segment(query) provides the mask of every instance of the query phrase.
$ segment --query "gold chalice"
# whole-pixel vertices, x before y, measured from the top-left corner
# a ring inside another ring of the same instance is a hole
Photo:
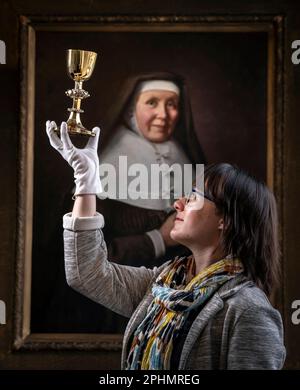
[[[97,53],[89,51],[69,49],[67,52],[67,70],[69,75],[75,82],[75,88],[66,91],[66,95],[73,99],[73,104],[72,108],[68,108],[70,115],[67,121],[68,129],[69,134],[89,136],[96,136],[92,131],[85,128],[81,123],[80,114],[84,112],[81,108],[81,100],[90,96],[89,93],[82,88],[83,82],[89,80],[93,72],[97,56]]]

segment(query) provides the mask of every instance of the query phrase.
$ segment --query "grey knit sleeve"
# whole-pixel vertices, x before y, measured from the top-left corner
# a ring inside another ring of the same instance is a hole
[[[282,368],[285,360],[286,352],[283,339],[283,326],[281,317],[279,312],[270,305],[265,306],[251,307],[245,310],[238,320],[235,326],[230,339],[227,366],[228,369],[239,370],[277,370]]]
[[[77,218],[73,218],[71,212],[63,216],[64,238],[64,251],[66,278],[70,287],[96,302],[126,317],[130,317],[137,306],[144,296],[150,284],[158,271],[157,267],[150,269],[143,267],[131,267],[113,263],[108,261],[106,244],[101,229],[105,223],[102,215],[98,213],[93,217]]]

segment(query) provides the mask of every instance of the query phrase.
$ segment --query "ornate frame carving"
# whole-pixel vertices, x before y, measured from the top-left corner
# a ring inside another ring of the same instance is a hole
[[[14,317],[14,324],[15,334],[13,346],[15,350],[67,349],[88,350],[121,350],[122,335],[100,334],[63,334],[51,333],[39,334],[31,333],[30,327],[31,265],[33,197],[33,168],[34,160],[33,147],[34,143],[35,49],[35,36],[38,31],[119,31],[200,32],[268,32],[267,109],[267,183],[274,191],[278,201],[280,221],[282,222],[283,176],[283,36],[283,19],[282,15],[208,16],[131,16],[82,16],[78,17],[40,16],[20,16],[21,30],[21,120],[19,154],[18,223],[16,274]],[[283,311],[283,296],[275,296],[276,304]],[[281,247],[283,241],[281,228]]]

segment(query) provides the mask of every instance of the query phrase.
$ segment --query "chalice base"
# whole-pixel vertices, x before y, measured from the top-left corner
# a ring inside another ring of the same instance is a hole
[[[76,135],[91,136],[95,136],[95,134],[93,131],[86,129],[79,121],[79,123],[73,120],[69,120],[67,121],[68,129],[68,133],[72,135]]]
[[[68,132],[69,134],[74,135],[90,136],[94,137],[95,135],[96,134],[92,131],[87,129],[79,122],[79,123],[73,120],[68,120],[67,122]],[[60,136],[60,130],[58,127],[53,130]]]

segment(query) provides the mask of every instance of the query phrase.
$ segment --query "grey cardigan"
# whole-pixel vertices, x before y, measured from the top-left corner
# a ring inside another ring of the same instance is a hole
[[[179,369],[195,369],[199,370],[214,369],[281,369],[285,360],[286,353],[283,341],[283,327],[280,313],[272,307],[264,293],[243,275],[235,278],[226,283],[214,294],[195,319],[187,335],[180,357]],[[112,263],[107,260],[107,249],[101,229],[104,225],[104,217],[98,213],[93,217],[73,218],[70,212],[63,217],[65,266],[67,282],[72,288],[96,302],[124,316],[130,318],[124,335],[121,368],[124,369],[131,336],[144,317],[152,299],[151,290],[151,284],[167,263],[158,268],[133,267]]]

